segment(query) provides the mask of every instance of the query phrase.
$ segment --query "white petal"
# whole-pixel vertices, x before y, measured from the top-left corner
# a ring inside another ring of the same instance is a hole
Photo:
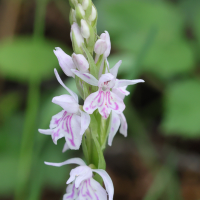
[[[110,68],[110,72],[116,79],[118,72],[118,70],[122,62],[121,59],[120,61],[116,63],[114,67],[111,69]]]
[[[87,20],[81,19],[81,33],[84,38],[88,39],[90,36],[90,32],[89,27],[86,21]]]
[[[92,12],[88,19],[90,21],[92,21],[96,19],[97,13],[96,9],[93,5],[92,8]]]
[[[89,66],[89,64],[86,58],[81,54],[77,54],[73,53],[72,56],[73,61],[78,70],[82,72],[86,72],[88,70]],[[73,73],[72,71],[71,73]]]
[[[65,152],[69,149],[69,147],[67,143],[67,141],[64,145],[62,152],[64,153]]]
[[[69,95],[59,95],[61,96],[57,96],[52,99],[52,102],[56,104],[61,106],[64,110],[70,113],[77,113],[79,109],[79,106],[73,97]]]
[[[107,172],[101,169],[94,169],[91,171],[93,171],[99,174],[102,178],[104,182],[106,190],[109,196],[109,200],[113,200],[114,192],[114,188],[113,183],[110,177]]]
[[[112,92],[118,96],[122,99],[124,99],[126,95],[127,97],[130,93],[130,92],[126,90],[126,86],[123,87],[115,88],[116,87],[112,88]]]
[[[76,199],[77,200],[77,195],[78,191],[75,187],[75,183],[71,183],[73,184],[68,185],[67,190],[67,195],[66,193],[63,197],[63,200],[75,200]]]
[[[53,129],[52,134],[52,139],[55,145],[56,144],[57,146],[57,140],[65,136],[64,135],[64,134],[62,130],[58,128],[54,128],[56,129]]]
[[[83,135],[86,130],[89,126],[90,122],[90,115],[80,110],[81,114],[81,130],[80,135]]]
[[[143,82],[145,81],[141,79],[131,80],[126,80],[120,79],[122,80],[117,80],[115,86],[117,88],[126,86],[131,85],[137,84],[138,83]]]
[[[113,83],[111,84],[109,83],[108,87],[111,88],[114,86],[114,82],[111,81],[114,81],[115,79],[115,78],[111,73],[107,73],[102,75],[101,76],[99,80],[98,85],[99,87],[103,87],[107,82],[111,82]]]
[[[50,122],[50,129],[56,128],[58,126],[62,119],[63,115],[65,111],[63,110],[57,114],[53,116]]]
[[[76,167],[76,168],[71,170],[70,174],[70,178],[68,179],[67,184],[68,184],[75,180],[75,187],[78,188],[82,181],[86,180],[92,177],[92,171],[90,167],[86,166],[78,166],[80,167]]]
[[[128,127],[126,119],[123,113],[121,113],[120,115],[119,113],[121,124],[121,126],[119,132],[126,137],[127,137],[127,127]]]
[[[87,83],[94,86],[98,86],[98,80],[92,75],[88,73],[84,73],[74,69],[70,70],[76,75]]]
[[[47,165],[56,166],[56,167],[60,167],[64,165],[71,164],[75,164],[83,166],[86,166],[85,162],[81,159],[79,158],[71,158],[73,159],[69,159],[63,162],[59,163],[43,162]]]
[[[55,49],[57,50],[53,50],[59,62],[59,64],[63,71],[67,76],[74,77],[74,75],[71,71],[71,69],[75,69],[76,68],[73,62],[71,57],[64,52],[61,48],[57,47]]]
[[[43,129],[38,129],[39,132],[46,135],[51,135],[52,134],[52,130],[50,129],[45,129],[47,130]]]
[[[83,107],[84,111],[88,113],[88,114],[92,114],[94,111],[95,110],[104,103],[105,97],[104,92],[102,91],[97,91],[97,92],[90,94],[85,100]]]
[[[56,77],[58,81],[69,93],[76,101],[78,104],[78,97],[76,93],[75,93],[66,86],[65,85],[62,81],[56,69],[54,69],[54,72]]]
[[[111,147],[113,139],[117,132],[119,128],[120,124],[120,119],[119,114],[118,114],[113,111],[112,113],[112,117],[110,131],[108,139],[108,145],[110,145]]]

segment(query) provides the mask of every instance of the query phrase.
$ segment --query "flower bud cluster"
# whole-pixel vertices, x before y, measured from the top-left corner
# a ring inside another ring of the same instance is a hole
[[[55,75],[59,83],[66,89],[69,94],[60,95],[53,98],[52,102],[60,106],[63,110],[52,117],[50,124],[49,129],[38,129],[41,134],[51,135],[53,141],[56,145],[58,140],[64,137],[66,142],[63,148],[63,152],[69,149],[75,150],[79,149],[82,143],[83,151],[87,164],[79,158],[70,159],[62,163],[51,163],[45,162],[46,164],[59,167],[66,164],[76,164],[81,165],[70,171],[70,177],[67,182],[68,185],[66,194],[64,195],[63,200],[75,200],[96,199],[107,200],[107,195],[109,196],[109,200],[113,199],[114,190],[112,181],[109,176],[105,171],[105,161],[103,155],[103,150],[105,149],[107,141],[111,147],[112,141],[118,130],[122,135],[127,136],[127,123],[123,112],[126,106],[123,101],[125,97],[130,94],[125,88],[129,85],[133,85],[144,81],[140,79],[134,80],[121,80],[117,79],[117,73],[122,61],[119,61],[114,67],[110,68],[109,63],[107,59],[110,54],[111,48],[110,34],[106,31],[97,38],[96,31],[97,11],[91,0],[69,0],[71,7],[70,15],[71,29],[70,35],[74,52],[71,56],[66,54],[61,48],[56,47],[54,51],[60,66],[64,73],[68,76],[74,78],[80,95],[84,101],[83,105],[79,105],[78,96],[63,83],[56,69],[54,69]],[[106,191],[101,185],[103,179]]]

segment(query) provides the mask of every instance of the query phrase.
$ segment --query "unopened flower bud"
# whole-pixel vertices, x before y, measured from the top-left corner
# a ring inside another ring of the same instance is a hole
[[[85,11],[88,7],[89,5],[89,0],[83,0],[82,3],[82,7]]]
[[[93,5],[92,8],[92,12],[88,19],[90,20],[88,21],[94,21],[95,20],[97,16],[97,12],[95,7]]]
[[[94,50],[96,54],[100,55],[104,54],[105,50],[106,52],[107,46],[106,41],[102,39],[98,39],[96,43],[95,42]]]
[[[81,22],[81,33],[83,37],[87,39],[88,38],[90,37],[90,32],[89,27],[86,21],[82,19]]]
[[[110,37],[108,32],[106,30],[104,34],[103,32],[100,36],[101,39],[105,41],[106,41],[107,47],[106,51],[105,51],[104,55],[106,58],[110,55],[111,47]]]
[[[72,23],[76,22],[76,12],[73,8],[72,10],[71,8],[69,18],[70,24],[74,24]]]
[[[78,47],[79,47],[83,44],[81,43],[84,43],[84,39],[83,38],[79,27],[77,23],[74,22],[72,26],[71,27],[71,40],[72,38],[72,31],[74,33],[75,37]]]
[[[79,71],[84,72],[88,70],[89,66],[89,64],[85,57],[81,54],[77,54],[73,53],[72,55],[72,59],[76,67]]]

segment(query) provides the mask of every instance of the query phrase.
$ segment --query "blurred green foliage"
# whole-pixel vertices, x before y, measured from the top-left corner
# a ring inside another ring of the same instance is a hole
[[[180,0],[175,3],[165,0],[97,0],[93,2],[97,7],[99,16],[98,23],[98,32],[100,33],[106,30],[110,33],[112,45],[113,53],[108,59],[112,68],[119,59],[123,61],[122,65],[119,70],[119,78],[133,77],[138,78],[142,76],[147,79],[145,84],[148,84],[156,90],[160,87],[162,105],[164,109],[161,116],[160,131],[165,137],[177,135],[184,138],[195,139],[200,137],[200,127],[199,123],[200,113],[200,88],[199,75],[200,51],[200,2],[197,0]],[[27,36],[16,36],[11,40],[6,38],[0,42],[0,69],[1,77],[15,83],[27,83],[30,79],[44,81],[55,80],[53,73],[53,67],[59,68],[57,60],[53,53],[54,46],[60,46],[60,42],[44,39],[40,39]],[[57,84],[58,89],[54,91],[42,91],[39,112],[37,118],[37,127],[35,127],[35,138],[34,153],[31,171],[31,188],[29,188],[30,200],[40,199],[40,194],[42,187],[47,185],[53,188],[60,188],[65,189],[65,184],[69,171],[69,167],[58,168],[48,167],[44,167],[43,160],[56,162],[65,161],[72,152],[70,151],[65,154],[61,153],[64,141],[59,141],[57,147],[53,144],[50,137],[44,136],[37,132],[37,128],[47,128],[50,122],[51,116],[60,111],[59,106],[51,104],[51,99],[57,95],[65,94],[67,92]],[[0,100],[0,130],[1,134],[0,147],[0,176],[3,181],[0,182],[0,196],[12,196],[15,185],[16,173],[21,140],[21,136],[25,119],[23,104],[23,96],[20,91],[10,91],[2,93]],[[146,53],[141,59],[139,67],[137,66],[138,58],[152,29],[156,32]],[[70,79],[65,83],[69,88],[77,92],[74,80]],[[128,109],[129,122],[134,109]],[[65,47],[66,53],[70,52],[69,47]],[[133,91],[132,85],[128,90]],[[161,109],[159,106],[152,109]],[[133,123],[129,126],[138,126]]]

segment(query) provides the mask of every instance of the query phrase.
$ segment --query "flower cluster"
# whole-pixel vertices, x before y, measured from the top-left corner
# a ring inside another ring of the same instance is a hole
[[[57,145],[57,140],[64,137],[66,142],[63,149],[63,152],[69,149],[78,150],[82,144],[84,154],[86,158],[88,166],[79,158],[70,159],[62,163],[52,163],[44,162],[48,165],[59,166],[72,163],[80,165],[71,171],[66,194],[64,195],[63,199],[79,200],[94,199],[106,200],[108,193],[109,200],[113,199],[114,190],[112,181],[106,172],[104,163],[103,152],[107,140],[110,147],[114,137],[118,131],[126,137],[127,135],[127,123],[123,112],[125,108],[124,99],[129,93],[126,89],[127,86],[142,82],[145,82],[141,79],[133,80],[117,79],[118,70],[122,62],[120,60],[114,67],[110,68],[107,58],[110,54],[111,48],[110,34],[106,31],[97,38],[96,31],[97,11],[91,0],[70,0],[70,4],[72,8],[70,14],[71,31],[70,35],[74,51],[72,56],[67,55],[61,48],[56,47],[54,51],[60,66],[64,73],[68,76],[74,78],[80,95],[84,101],[83,106],[79,105],[78,100],[78,96],[63,83],[56,69],[54,69],[55,75],[59,83],[66,89],[69,94],[53,97],[52,102],[62,107],[62,111],[52,117],[49,130],[39,129],[39,132],[47,135],[51,135],[53,142]],[[93,178],[93,173],[100,175],[104,182],[106,190],[101,186],[99,179]],[[89,166],[93,165],[93,169]]]

